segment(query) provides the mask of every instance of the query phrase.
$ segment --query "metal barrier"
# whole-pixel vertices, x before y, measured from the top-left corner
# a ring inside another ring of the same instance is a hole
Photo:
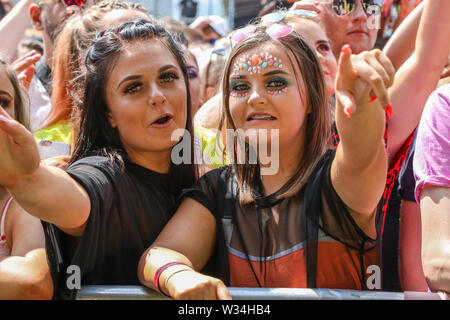
[[[441,296],[437,293],[423,292],[404,292],[400,293],[394,292],[365,291],[334,289],[306,289],[284,288],[251,288],[229,287],[230,294],[234,300],[442,300]],[[141,286],[84,286],[78,291],[77,300],[168,300],[171,299],[154,290]]]

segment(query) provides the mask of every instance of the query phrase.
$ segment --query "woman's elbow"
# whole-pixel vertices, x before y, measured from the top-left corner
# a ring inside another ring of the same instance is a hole
[[[30,300],[48,300],[52,299],[53,293],[53,283],[50,274],[44,275],[31,275],[21,280],[18,286],[18,294],[17,299]]]
[[[422,261],[424,274],[427,281],[428,285],[432,291],[441,291],[450,292],[450,245],[447,245],[446,247],[436,251],[432,254],[426,254],[426,251],[422,256]]]

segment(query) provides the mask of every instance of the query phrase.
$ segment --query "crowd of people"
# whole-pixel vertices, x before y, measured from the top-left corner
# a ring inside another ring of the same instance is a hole
[[[232,30],[221,16],[198,17],[190,23],[154,15],[138,3],[119,0],[21,0],[0,19],[0,234],[0,299],[75,299],[79,288],[68,285],[69,267],[79,267],[81,285],[143,285],[175,299],[232,299],[227,287],[323,288],[365,290],[437,292],[448,299],[450,290],[450,1],[446,0],[338,0],[264,1],[261,13],[246,25]]]

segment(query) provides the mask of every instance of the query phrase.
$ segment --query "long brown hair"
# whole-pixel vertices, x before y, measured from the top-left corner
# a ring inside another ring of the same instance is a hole
[[[224,107],[220,124],[221,129],[236,129],[229,107],[229,78],[234,57],[246,51],[270,42],[286,50],[291,64],[297,64],[304,84],[306,96],[303,100],[308,104],[311,111],[305,119],[306,123],[306,136],[302,158],[298,164],[297,171],[289,180],[280,192],[278,198],[284,198],[292,196],[299,192],[306,183],[313,170],[328,148],[330,134],[331,130],[330,115],[327,96],[320,64],[315,52],[299,34],[294,31],[282,38],[276,39],[270,37],[265,31],[265,27],[261,25],[256,25],[257,29],[254,33],[234,46],[228,59],[225,68],[224,76],[222,80],[222,102]],[[247,153],[245,164],[234,163],[233,166],[236,173],[240,189],[239,197],[241,202],[252,202],[255,190],[254,177],[260,174],[259,164],[249,164]],[[237,159],[237,142],[234,141],[233,159]],[[245,143],[247,152],[249,143]]]

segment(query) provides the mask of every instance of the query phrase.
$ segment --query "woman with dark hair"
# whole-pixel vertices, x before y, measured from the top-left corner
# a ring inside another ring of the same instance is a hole
[[[175,211],[176,199],[183,189],[192,185],[196,177],[196,167],[192,164],[174,165],[171,161],[172,148],[185,139],[174,139],[171,134],[176,130],[192,132],[188,78],[180,47],[163,27],[145,20],[133,20],[113,29],[99,33],[86,55],[87,72],[81,114],[80,131],[70,165],[66,171],[42,165],[31,133],[9,117],[0,123],[0,180],[25,210],[44,221],[48,254],[57,297],[73,298],[78,285],[67,285],[73,266],[77,266],[82,285],[92,284],[127,285],[139,284],[136,269],[140,255],[153,241]]]
[[[0,184],[0,300],[5,299],[50,299],[52,295],[52,281],[46,258],[44,233],[40,221],[23,210],[17,203],[5,187]],[[12,68],[0,58],[0,105],[2,109],[1,120],[7,115],[28,128],[28,105],[25,92]]]
[[[224,285],[247,287],[274,287],[366,289],[369,266],[377,265],[378,205],[384,188],[387,165],[384,141],[385,111],[389,116],[391,111],[385,88],[392,84],[393,75],[391,62],[378,50],[371,52],[373,59],[368,63],[359,55],[352,55],[350,47],[344,47],[340,57],[336,85],[336,123],[342,139],[336,150],[329,148],[330,115],[323,75],[315,50],[287,24],[273,24],[268,27],[257,25],[238,30],[231,38],[236,42],[226,63],[222,85],[223,125],[237,134],[231,141],[227,134],[228,155],[232,165],[213,170],[202,176],[192,188],[184,190],[180,207],[153,244],[141,257],[138,272],[141,283],[178,299],[223,299],[231,298]],[[371,100],[372,90],[378,97],[378,101]],[[253,153],[257,153],[256,163],[251,161]],[[200,270],[219,279],[201,274]],[[251,135],[252,131],[258,133],[257,139]]]
[[[140,4],[114,0],[108,0],[99,3],[69,18],[65,23],[59,34],[53,56],[52,74],[53,74],[51,101],[51,107],[49,113],[42,126],[34,135],[37,140],[45,140],[56,141],[70,144],[70,150],[73,151],[79,130],[79,105],[82,99],[84,75],[85,71],[83,67],[85,53],[97,33],[121,24],[132,19],[151,19],[150,15]],[[69,157],[63,157],[67,161]]]

